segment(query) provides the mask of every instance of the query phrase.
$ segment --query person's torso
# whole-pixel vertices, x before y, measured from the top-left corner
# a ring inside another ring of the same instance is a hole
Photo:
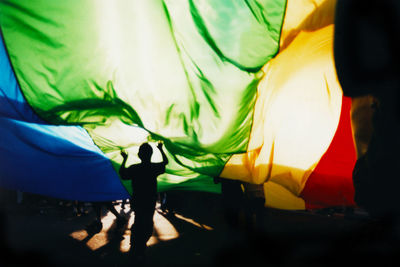
[[[154,163],[149,164],[139,164],[135,165],[132,169],[131,177],[132,183],[132,196],[135,202],[154,202],[157,196],[157,176],[162,173],[160,169],[160,164]]]

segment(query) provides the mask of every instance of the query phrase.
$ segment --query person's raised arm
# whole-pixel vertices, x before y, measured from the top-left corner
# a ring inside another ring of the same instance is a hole
[[[157,146],[161,153],[163,160],[163,164],[166,165],[168,164],[168,160],[166,155],[162,148],[163,147],[163,143],[161,142],[159,142]]]
[[[123,161],[120,167],[119,172],[120,176],[123,180],[127,180],[131,178],[127,175],[127,168],[125,166],[128,156],[128,155],[125,151],[121,150],[121,156],[123,157]]]

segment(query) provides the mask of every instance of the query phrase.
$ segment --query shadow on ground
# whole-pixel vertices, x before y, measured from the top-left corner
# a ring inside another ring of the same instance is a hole
[[[180,236],[169,239],[162,238],[167,234],[155,231],[154,235],[155,243],[148,248],[145,266],[297,266],[335,266],[339,264],[375,264],[396,266],[399,262],[399,221],[392,218],[385,220],[377,220],[365,215],[348,214],[339,209],[334,209],[323,212],[264,210],[262,228],[252,232],[230,226],[223,218],[220,195],[196,192],[172,192],[168,195],[169,213],[158,212],[164,222],[170,223]],[[16,204],[13,192],[2,190],[0,230],[2,255],[0,259],[1,266],[22,266],[28,265],[54,266],[134,266],[129,254],[121,249],[122,242],[130,232],[127,225],[123,230],[116,229],[114,221],[109,225],[107,231],[88,236],[84,229],[94,218],[94,212],[88,208],[87,213],[80,216],[74,215],[70,206],[59,206],[59,200],[32,195],[26,195],[23,204]],[[81,232],[85,234],[80,240],[70,236],[75,232]],[[92,243],[99,242],[98,246],[94,249],[87,245],[90,239]]]

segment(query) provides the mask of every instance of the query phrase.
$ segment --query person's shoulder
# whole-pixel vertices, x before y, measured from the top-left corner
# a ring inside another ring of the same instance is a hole
[[[133,170],[138,169],[141,167],[141,164],[139,163],[135,164],[133,164],[128,167],[129,170]]]
[[[163,162],[158,162],[157,163],[153,163],[151,164],[155,167],[163,167],[167,164]]]

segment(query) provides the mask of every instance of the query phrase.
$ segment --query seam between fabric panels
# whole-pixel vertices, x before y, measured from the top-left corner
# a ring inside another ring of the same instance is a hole
[[[0,23],[0,33],[1,37],[0,38],[2,38],[5,50],[5,53],[7,57],[12,71],[16,81],[19,90],[25,101],[30,108],[34,115],[42,121],[42,123],[46,123],[50,125],[54,125],[48,121],[42,118],[32,106],[27,99],[21,87],[18,76],[17,76],[7,48],[6,40],[5,40],[1,25]]]
[[[0,26],[0,38],[2,38],[5,50],[5,53],[8,59],[9,63],[17,84],[18,86],[18,90],[19,90],[27,105],[28,105],[35,116],[42,121],[41,124],[46,124],[50,125],[59,126],[60,125],[53,124],[48,121],[40,116],[37,112],[32,106],[27,99],[21,87],[18,76],[17,76],[7,48],[6,40],[5,40],[1,25]],[[80,125],[66,125],[69,126],[78,127],[85,131],[88,135],[93,143],[101,152],[104,157],[108,159],[108,163],[111,168],[115,171],[116,171],[117,176],[120,177],[118,173],[113,166],[109,157],[106,156],[106,155],[96,143],[93,139],[93,138],[87,130],[87,129]],[[123,184],[122,185],[121,179],[118,179],[121,185],[124,189],[128,195],[130,195],[129,193]]]
[[[88,135],[93,143],[101,152],[105,159],[106,158],[108,161],[109,167],[115,171],[118,178],[119,178],[118,180],[122,188],[125,190],[126,194],[130,196],[130,194],[127,189],[125,185],[122,182],[122,180],[119,174],[119,172],[114,166],[111,159],[105,154],[101,148],[97,145],[92,136],[87,130],[85,127],[78,125],[75,126],[82,128]]]
[[[283,28],[284,23],[286,16],[287,9],[288,3],[286,3],[290,0],[286,0],[285,3],[284,11],[283,14],[282,19],[281,26],[280,30],[279,35],[278,50],[276,54],[278,54],[279,53],[281,48],[280,44]]]
[[[284,4],[284,11],[282,15],[281,21],[281,25],[279,33],[279,39],[277,43],[278,47],[278,48],[275,54],[268,62],[264,64],[264,66],[278,54],[280,50],[280,41],[282,34],[283,27],[285,16],[286,18],[287,5],[287,1],[289,0],[286,0]],[[256,105],[255,103],[252,111],[253,114],[252,119],[250,129],[248,137],[248,141],[246,147],[246,151],[243,153],[247,153],[250,142],[251,135],[253,131],[254,119],[255,109]],[[220,173],[218,174],[220,175],[225,167],[225,166],[233,156],[235,154],[231,154],[228,159],[225,163],[224,167],[222,168]],[[258,81],[256,93],[256,98],[255,102],[256,103],[257,100],[259,95],[258,87],[259,83]],[[258,70],[263,72],[263,78],[265,74],[262,69]],[[256,75],[255,72],[254,75]],[[260,81],[262,79],[261,77]]]
[[[1,24],[0,25],[0,37],[3,42],[4,50],[10,66],[10,68],[14,76],[18,87],[21,94],[25,100],[25,101],[37,117],[42,120],[38,115],[33,109],[27,100],[25,96],[20,88],[19,82],[18,80],[14,69],[6,46],[5,39],[2,31]],[[22,115],[21,114],[19,110],[17,110],[18,114]],[[44,119],[43,122],[45,122]],[[8,99],[7,101],[9,102]]]
[[[280,30],[279,35],[279,39],[277,43],[278,44],[278,48],[275,54],[269,61],[264,64],[264,66],[267,64],[279,53],[280,49],[280,38],[281,38],[284,21],[286,14],[287,4],[287,0],[286,0],[284,10],[282,17]],[[253,115],[251,125],[251,129],[249,133],[248,140],[250,141],[251,136],[251,135],[253,131],[254,118],[255,110],[256,105],[254,105],[253,110]],[[256,101],[257,101],[259,94],[258,88],[259,84],[259,81],[257,85]],[[259,79],[261,80],[265,75],[264,71],[262,69],[264,68],[262,68],[259,70],[263,72],[263,77]],[[250,142],[249,143],[248,141],[246,148],[246,154],[248,151],[248,147]]]

